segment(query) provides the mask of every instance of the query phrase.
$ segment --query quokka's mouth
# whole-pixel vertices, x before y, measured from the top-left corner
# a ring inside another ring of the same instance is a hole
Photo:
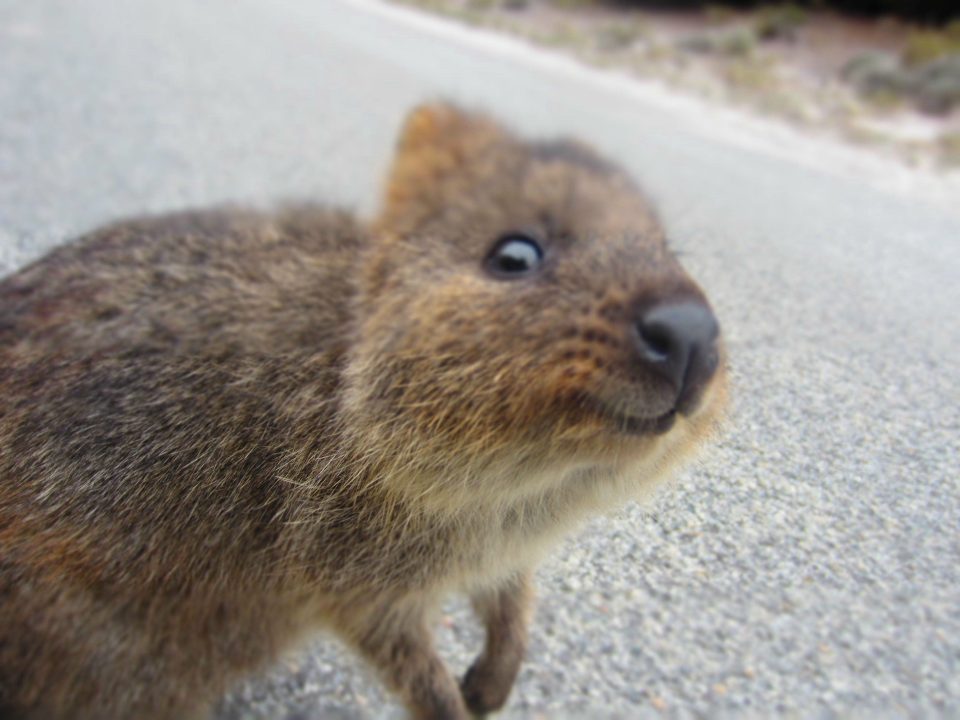
[[[675,425],[678,413],[675,409],[671,410],[661,415],[650,418],[639,418],[633,416],[605,413],[619,432],[630,435],[662,435],[670,431]]]
[[[698,388],[695,393],[689,393],[679,398],[673,408],[661,415],[649,418],[641,418],[624,414],[602,411],[605,416],[615,423],[617,429],[624,433],[634,435],[661,435],[670,431],[676,423],[678,416],[689,418],[697,414],[703,406],[707,387]]]
[[[635,436],[652,435],[662,435],[668,432],[674,427],[679,413],[675,407],[660,415],[648,417],[641,417],[611,410],[606,404],[594,398],[588,398],[583,404],[587,405],[595,414],[600,416],[612,430],[620,434]]]

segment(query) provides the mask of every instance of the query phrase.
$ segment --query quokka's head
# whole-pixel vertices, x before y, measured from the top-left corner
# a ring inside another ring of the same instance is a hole
[[[524,142],[490,119],[443,103],[414,109],[403,128],[374,230],[376,239],[365,260],[355,318],[356,340],[348,369],[347,409],[366,446],[406,478],[412,492],[440,497],[447,489],[466,502],[475,490],[513,496],[542,491],[548,477],[600,465],[661,468],[666,460],[696,445],[714,423],[722,404],[723,366],[717,321],[703,294],[667,248],[662,229],[646,199],[622,170],[575,141]]]

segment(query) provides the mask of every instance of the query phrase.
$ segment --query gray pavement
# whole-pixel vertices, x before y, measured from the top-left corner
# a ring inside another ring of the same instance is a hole
[[[229,200],[263,205],[284,198],[326,198],[369,210],[402,113],[420,99],[444,95],[491,109],[532,135],[567,133],[590,139],[629,165],[657,200],[676,247],[709,292],[725,328],[735,378],[733,411],[728,432],[699,463],[661,491],[653,502],[596,521],[561,547],[539,573],[541,601],[529,656],[507,713],[516,717],[636,718],[657,715],[919,716],[960,714],[960,224],[960,199],[918,190],[886,191],[897,171],[881,164],[859,175],[796,141],[739,142],[716,116],[660,101],[491,43],[470,43],[353,3],[324,0],[83,0],[0,0],[0,270],[8,271],[82,230],[118,216]],[[221,718],[397,717],[398,710],[356,660],[328,637],[283,663],[271,677],[244,685],[220,710]],[[453,600],[440,628],[441,651],[459,671],[478,647],[479,635],[460,602]]]

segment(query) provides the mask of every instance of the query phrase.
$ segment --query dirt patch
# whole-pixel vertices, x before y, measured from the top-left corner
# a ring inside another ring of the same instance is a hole
[[[960,168],[960,21],[936,30],[889,18],[874,20],[848,17],[826,10],[808,10],[787,4],[744,11],[717,6],[679,11],[642,8],[580,0],[394,0],[468,23],[519,36],[537,44],[570,54],[591,65],[614,68],[642,78],[660,80],[676,88],[870,148],[926,170]]]

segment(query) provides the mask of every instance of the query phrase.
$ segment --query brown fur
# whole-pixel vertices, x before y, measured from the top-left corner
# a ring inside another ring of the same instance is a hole
[[[262,667],[305,634],[322,626],[334,629],[371,662],[417,717],[459,720],[504,704],[523,655],[531,606],[530,571],[545,550],[580,520],[639,494],[709,433],[721,408],[723,376],[716,377],[699,409],[665,434],[626,432],[623,417],[657,417],[673,403],[670,388],[632,362],[627,330],[632,307],[656,299],[703,296],[672,257],[646,200],[622,173],[575,142],[522,143],[485,117],[434,104],[414,111],[404,128],[381,215],[368,227],[337,211],[305,206],[270,215],[238,210],[198,212],[120,223],[68,244],[0,283],[0,715],[27,718],[201,718],[233,679]],[[488,631],[484,649],[459,688],[432,648],[429,614],[446,592],[467,591]],[[505,281],[486,275],[482,260],[499,235],[518,228],[546,238],[548,258],[537,277]]]

